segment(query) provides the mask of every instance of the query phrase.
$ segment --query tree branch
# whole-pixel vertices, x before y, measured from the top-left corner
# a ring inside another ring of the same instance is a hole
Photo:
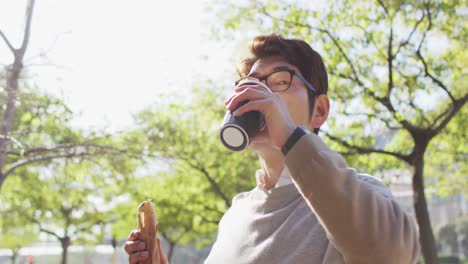
[[[409,130],[413,130],[416,128],[406,120],[404,119],[398,118],[397,113],[396,115],[397,112],[393,106],[390,102],[390,100],[388,96],[380,97],[376,95],[373,91],[369,90],[364,90],[365,93],[373,98],[385,107],[387,108],[387,109],[392,115],[398,123],[402,124],[405,129]]]
[[[41,227],[39,227],[40,231],[51,235],[55,237],[61,241],[62,239],[60,236],[53,232],[48,230]]]
[[[198,166],[193,163],[190,158],[178,157],[182,160],[185,161],[188,165],[194,169],[195,169],[202,173],[206,178],[214,189],[216,193],[218,193],[224,201],[227,206],[229,207],[232,205],[227,197],[222,191],[220,187],[216,182],[210,175],[206,169],[200,166]]]
[[[410,156],[395,152],[388,151],[362,147],[353,145],[346,141],[338,138],[329,134],[329,133],[325,132],[325,135],[331,139],[331,140],[335,141],[348,148],[356,150],[359,154],[377,153],[382,154],[393,156],[404,161],[408,163],[410,163]]]
[[[21,150],[20,155],[24,155],[24,146],[15,138],[11,136],[0,134],[0,138],[3,139],[5,139],[11,141],[17,145]]]
[[[202,215],[198,215],[201,219],[202,217],[202,220],[208,223],[217,224],[215,225],[219,224],[219,221],[208,219]]]
[[[167,232],[160,230],[157,231],[160,232],[163,238],[169,242],[169,243],[173,244],[177,244],[178,240],[184,235],[186,231],[181,232],[175,239],[171,238],[169,234]],[[188,228],[184,226],[184,230],[185,230]]]
[[[98,154],[108,153],[109,154],[124,154],[129,157],[136,158],[141,158],[141,156],[134,154],[133,150],[125,149],[120,149],[109,145],[105,145],[92,143],[86,142],[72,143],[60,144],[53,147],[38,147],[32,148],[24,152],[24,157],[33,157],[37,155],[52,153],[56,153],[63,154],[63,152],[72,153],[92,153],[96,152]]]
[[[331,69],[330,70],[329,74],[332,75],[336,76],[343,79],[352,81],[353,82],[359,86],[360,86],[359,80],[357,80],[352,76],[345,75],[342,73],[337,73]],[[365,88],[364,86],[363,88]]]
[[[71,232],[69,236],[75,236],[83,232],[91,230],[94,226],[105,223],[100,219],[96,219],[96,220],[76,228],[73,232]],[[110,224],[110,222],[107,222],[107,224]]]
[[[422,46],[426,38],[428,32],[431,30],[432,26],[432,15],[429,7],[429,3],[426,2],[425,5],[426,10],[429,23],[418,46],[416,53],[417,56],[422,63],[424,68],[425,76],[428,77],[434,82],[443,90],[445,91],[452,101],[454,103],[455,99],[448,89],[446,85],[440,80],[434,76],[429,72],[429,69],[427,64],[421,52]]]
[[[387,108],[387,109],[394,117],[396,121],[403,125],[403,127],[409,130],[415,130],[416,128],[410,123],[406,120],[402,120],[397,118],[395,109],[391,103],[389,97],[389,96],[382,97],[378,96],[370,89],[364,89],[364,93],[370,96],[376,100],[378,102]],[[332,71],[330,71],[330,75],[334,75],[340,77],[340,78],[352,81],[364,88],[366,87],[361,86],[362,82],[354,77],[352,76],[347,76],[341,73],[336,73]],[[391,87],[394,85],[389,83],[389,87]],[[391,80],[394,78],[389,76]],[[391,72],[389,69],[389,73]]]
[[[40,222],[33,218],[31,218],[31,221],[39,226],[39,230],[42,232],[46,233],[55,237],[59,240],[61,241],[63,238],[59,236],[59,235],[52,231],[46,229],[42,227],[42,224]]]
[[[397,127],[393,126],[390,124],[391,120],[388,120],[375,114],[363,113],[352,113],[348,112],[345,110],[343,114],[347,116],[365,116],[369,118],[374,118],[385,123],[386,127],[393,130],[399,130],[404,128],[402,127]]]
[[[394,57],[392,52],[393,46],[393,25],[391,25],[390,28],[390,33],[387,50],[387,54],[388,72],[388,80],[387,97],[389,98],[391,94],[391,92],[394,86],[393,71],[393,61]],[[391,100],[388,100],[388,103],[391,104]]]
[[[435,118],[431,125],[431,127],[435,127],[437,123],[438,123],[441,118],[445,116],[452,111],[452,107],[447,107],[446,109]]]
[[[3,31],[0,30],[0,35],[3,39],[10,50],[10,52],[11,50],[13,54],[16,54],[16,50],[12,45],[3,32]]]
[[[413,93],[410,93],[409,106],[415,110],[426,124],[429,126],[430,125],[430,121],[426,118],[426,116],[422,109],[417,107],[414,103],[413,98],[411,98],[411,94]]]
[[[434,76],[429,72],[428,66],[424,58],[421,53],[420,49],[418,49],[416,53],[419,59],[423,64],[424,68],[425,76],[428,77],[434,82],[443,90],[445,91],[445,92],[454,103],[455,99],[448,89],[446,85],[440,80]]]
[[[19,160],[12,164],[11,166],[3,175],[5,178],[15,170],[19,167],[32,163],[44,161],[51,160],[59,158],[69,158],[78,157],[93,156],[107,154],[121,154],[123,153],[131,157],[139,158],[139,156],[136,157],[128,153],[128,151],[101,145],[91,144],[80,145],[74,144],[63,144],[50,149],[44,148],[36,148],[33,150],[37,153],[48,151],[51,152],[55,150],[61,149],[72,146],[74,148],[67,152],[42,156],[32,156],[22,160]],[[90,147],[90,146],[98,148],[94,150],[84,149],[81,150],[77,147]],[[27,153],[31,155],[31,152]]]
[[[429,134],[430,139],[431,138],[438,134],[449,122],[465,104],[468,100],[468,93],[466,93],[465,96],[459,99],[454,102],[450,112],[448,114],[439,124],[439,125],[432,130]]]
[[[384,9],[385,13],[389,16],[390,15],[389,12],[388,8],[387,8],[381,0],[377,0],[377,1],[382,8]]]
[[[28,45],[30,36],[30,32],[32,17],[35,1],[36,0],[30,0],[28,4],[26,18],[26,25],[24,33],[23,41],[20,50],[21,54],[25,55],[24,54]]]
[[[216,208],[213,208],[206,205],[203,205],[203,207],[207,210],[212,211],[219,214],[220,216],[224,215],[224,212],[220,211]]]
[[[372,34],[370,40],[373,45],[376,49],[382,58],[385,58],[385,55],[383,51],[379,48],[375,42],[374,37],[373,39],[373,35]],[[360,29],[365,33],[369,33],[366,28],[358,24],[353,24]]]
[[[166,232],[162,230],[158,230],[167,241],[174,244],[177,244],[178,242],[183,236],[187,232],[193,229],[193,225],[182,225],[183,229],[183,231],[175,238],[171,238],[171,236]]]
[[[33,159],[20,160],[12,164],[12,165],[4,174],[5,177],[12,173],[13,171],[22,166],[32,163],[38,162],[60,158],[69,158],[75,156],[72,154],[62,154],[64,155],[45,156]]]
[[[425,17],[425,13],[424,12],[420,19],[417,20],[412,30],[405,41],[399,44],[398,48],[394,55],[395,57],[400,52],[401,48],[409,44],[410,41],[417,29],[417,28],[422,21],[423,21]]]
[[[61,144],[51,147],[38,147],[32,148],[24,152],[24,156],[36,155],[41,153],[54,152],[60,150],[74,149],[75,152],[78,148],[87,148],[94,147],[99,149],[106,148],[110,149],[115,150],[115,148],[103,145],[86,143],[87,142],[82,142],[84,143],[69,143]]]
[[[62,32],[57,34],[49,47],[43,50],[37,55],[30,57],[26,60],[25,64],[27,64],[28,65],[24,67],[35,66],[35,65],[40,66],[52,66],[57,67],[61,69],[68,69],[68,67],[62,66],[59,67],[59,66],[52,64],[30,64],[27,62],[35,59],[39,57],[43,57],[47,55],[49,52],[53,50],[56,44],[62,35],[69,34],[73,31],[69,30],[69,31]]]
[[[429,23],[425,31],[424,32],[420,42],[417,50],[420,50],[424,42],[428,32],[429,32],[432,27],[432,14],[429,7],[429,3],[427,1],[425,4],[425,11],[427,12],[428,22]]]
[[[362,87],[364,87],[364,83],[360,80],[357,71],[354,66],[350,59],[340,44],[338,40],[329,30],[318,27],[316,27],[306,24],[301,23],[297,21],[292,21],[285,19],[281,19],[273,16],[267,11],[266,11],[265,7],[260,7],[261,11],[264,14],[272,19],[276,19],[284,22],[291,25],[308,28],[312,30],[315,30],[324,33],[331,39],[333,43],[339,51],[343,58],[344,58],[351,69],[356,80]]]

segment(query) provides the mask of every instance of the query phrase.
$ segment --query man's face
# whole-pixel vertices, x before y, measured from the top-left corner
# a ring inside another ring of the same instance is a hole
[[[313,130],[313,128],[309,126],[310,122],[309,118],[310,116],[307,88],[301,80],[294,76],[290,87],[285,91],[276,93],[285,104],[294,123],[298,126],[300,125]],[[298,74],[301,74],[298,68],[290,64],[280,57],[268,57],[257,60],[250,70],[249,75],[252,75],[256,77],[262,77],[267,75],[274,71],[275,68],[280,67],[286,67],[293,70]]]

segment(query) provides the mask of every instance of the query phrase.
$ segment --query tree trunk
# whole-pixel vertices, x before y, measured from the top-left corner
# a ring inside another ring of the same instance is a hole
[[[429,215],[427,205],[424,189],[423,171],[424,167],[424,153],[427,145],[425,146],[420,146],[416,145],[415,150],[415,157],[413,162],[414,172],[412,184],[413,184],[414,200],[414,206],[417,220],[419,227],[420,243],[424,259],[426,264],[437,264],[438,262],[437,250]]]
[[[20,76],[21,71],[23,67],[22,62],[22,58],[15,57],[15,61],[13,65],[8,68],[7,73],[7,103],[5,112],[3,118],[0,140],[0,189],[7,176],[2,173],[5,163],[7,154],[7,147],[9,139],[9,135],[12,127],[15,115],[16,109],[16,103],[18,95],[18,80]]]
[[[168,261],[168,263],[171,263],[172,261],[173,251],[175,247],[176,244],[172,242],[169,242],[169,249],[167,257]]]
[[[27,49],[30,35],[31,23],[35,1],[36,0],[29,0],[26,15],[26,23],[23,40],[20,49],[15,49],[5,35],[0,30],[1,36],[13,54],[14,56],[14,63],[7,69],[7,85],[6,89],[7,93],[7,102],[1,126],[0,137],[0,190],[7,176],[4,172],[4,170],[7,154],[7,147],[9,139],[9,135],[14,122],[16,109],[16,102],[19,92],[18,83],[23,67],[23,59]]]
[[[15,264],[16,259],[18,255],[18,250],[12,250],[12,254],[11,259],[12,262],[10,263]]]
[[[70,244],[70,239],[69,237],[65,237],[61,239],[62,253],[62,257],[61,264],[67,264],[68,248]]]
[[[111,262],[112,264],[116,264],[117,262],[117,241],[115,237],[113,235],[111,242],[111,244],[113,248],[113,252]]]

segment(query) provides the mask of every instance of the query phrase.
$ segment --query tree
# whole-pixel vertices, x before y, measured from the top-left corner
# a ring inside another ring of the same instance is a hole
[[[96,143],[102,141],[98,138],[93,139],[88,136],[88,141],[84,142],[75,137],[69,122],[72,117],[72,113],[62,101],[52,96],[38,93],[27,79],[27,74],[24,70],[23,62],[29,43],[34,6],[35,0],[29,0],[26,15],[26,25],[23,40],[20,48],[15,49],[4,33],[0,28],[0,35],[13,55],[14,59],[13,63],[7,67],[5,72],[0,71],[0,88],[5,88],[0,90],[0,115],[2,119],[0,126],[0,190],[9,175],[21,167],[40,163],[45,164],[53,160],[81,156],[121,155],[123,150],[116,150],[114,146],[108,146]],[[87,134],[92,135],[93,131]]]
[[[447,223],[440,226],[436,228],[437,242],[440,252],[443,248],[443,246],[447,246],[450,251],[448,255],[466,257],[468,254],[468,217],[466,216],[462,216],[451,220]]]
[[[385,169],[392,167],[410,167],[413,172],[412,181],[415,211],[420,232],[420,242],[426,263],[437,263],[437,252],[427,207],[424,180],[425,159],[428,152],[435,156],[444,151],[444,156],[455,160],[466,159],[466,141],[461,142],[443,135],[448,132],[466,138],[465,130],[457,131],[449,126],[466,127],[466,121],[456,122],[457,115],[466,114],[466,103],[468,96],[466,89],[466,40],[468,32],[462,1],[408,1],[386,0],[367,1],[341,0],[322,2],[306,2],[293,5],[287,1],[278,0],[226,5],[221,2],[218,10],[223,16],[229,35],[238,30],[255,29],[268,33],[275,32],[306,39],[323,54],[330,76],[330,95],[337,107],[335,118],[331,118],[324,131],[334,148],[347,155],[349,163],[368,161],[370,165]],[[448,171],[454,171],[460,163],[449,164]],[[461,177],[460,181],[466,182],[466,174],[456,173]],[[386,144],[376,141],[386,135]],[[454,152],[455,142],[460,142],[461,146]],[[369,159],[358,157],[367,154]]]
[[[2,203],[7,208],[3,211],[7,214],[17,214],[29,224],[35,225],[40,232],[53,236],[60,242],[63,250],[61,263],[67,263],[68,248],[72,241],[88,244],[102,241],[103,228],[120,217],[114,213],[113,209],[121,202],[119,188],[120,182],[125,180],[128,171],[132,171],[136,168],[122,167],[132,164],[137,164],[131,162],[124,165],[131,158],[125,157],[119,161],[113,160],[77,158],[63,159],[51,162],[47,167],[39,169],[25,168],[19,169],[16,176],[8,180],[5,184],[5,190],[1,199]],[[115,167],[111,166],[112,162],[121,162]]]
[[[133,204],[121,209],[128,212],[127,217],[115,225],[113,229],[117,238],[127,238],[129,231],[136,227],[136,210],[139,202],[150,199],[155,203],[158,215],[160,236],[164,237],[171,245],[167,257],[171,258],[175,245],[184,245],[193,244],[200,249],[213,243],[219,221],[231,204],[232,197],[237,193],[249,190],[255,186],[253,174],[258,165],[256,155],[251,151],[232,153],[223,146],[219,139],[219,129],[225,110],[221,95],[209,88],[205,90],[195,89],[189,98],[180,99],[181,103],[156,102],[153,107],[140,112],[136,117],[138,129],[134,133],[132,144],[142,146],[150,172],[140,175],[127,185],[127,190],[130,190]]]
[[[14,212],[9,212],[8,217],[2,217],[0,220],[0,248],[6,248],[11,250],[12,254],[11,259],[11,263],[14,264],[18,255],[19,250],[23,247],[37,241],[38,237],[38,234],[34,227],[26,221],[13,211]],[[0,205],[0,211],[4,216],[3,210],[4,210],[2,205]]]
[[[438,229],[437,235],[438,241],[440,245],[445,244],[449,247],[451,255],[458,256],[458,236],[456,230],[456,226],[454,223],[450,223],[443,226]]]

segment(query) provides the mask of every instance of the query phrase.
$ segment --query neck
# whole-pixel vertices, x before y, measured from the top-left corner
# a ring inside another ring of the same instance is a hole
[[[280,151],[276,150],[271,150],[266,151],[257,151],[260,160],[261,166],[265,173],[261,180],[264,185],[264,188],[268,190],[276,186],[279,179],[284,168],[284,157]]]

